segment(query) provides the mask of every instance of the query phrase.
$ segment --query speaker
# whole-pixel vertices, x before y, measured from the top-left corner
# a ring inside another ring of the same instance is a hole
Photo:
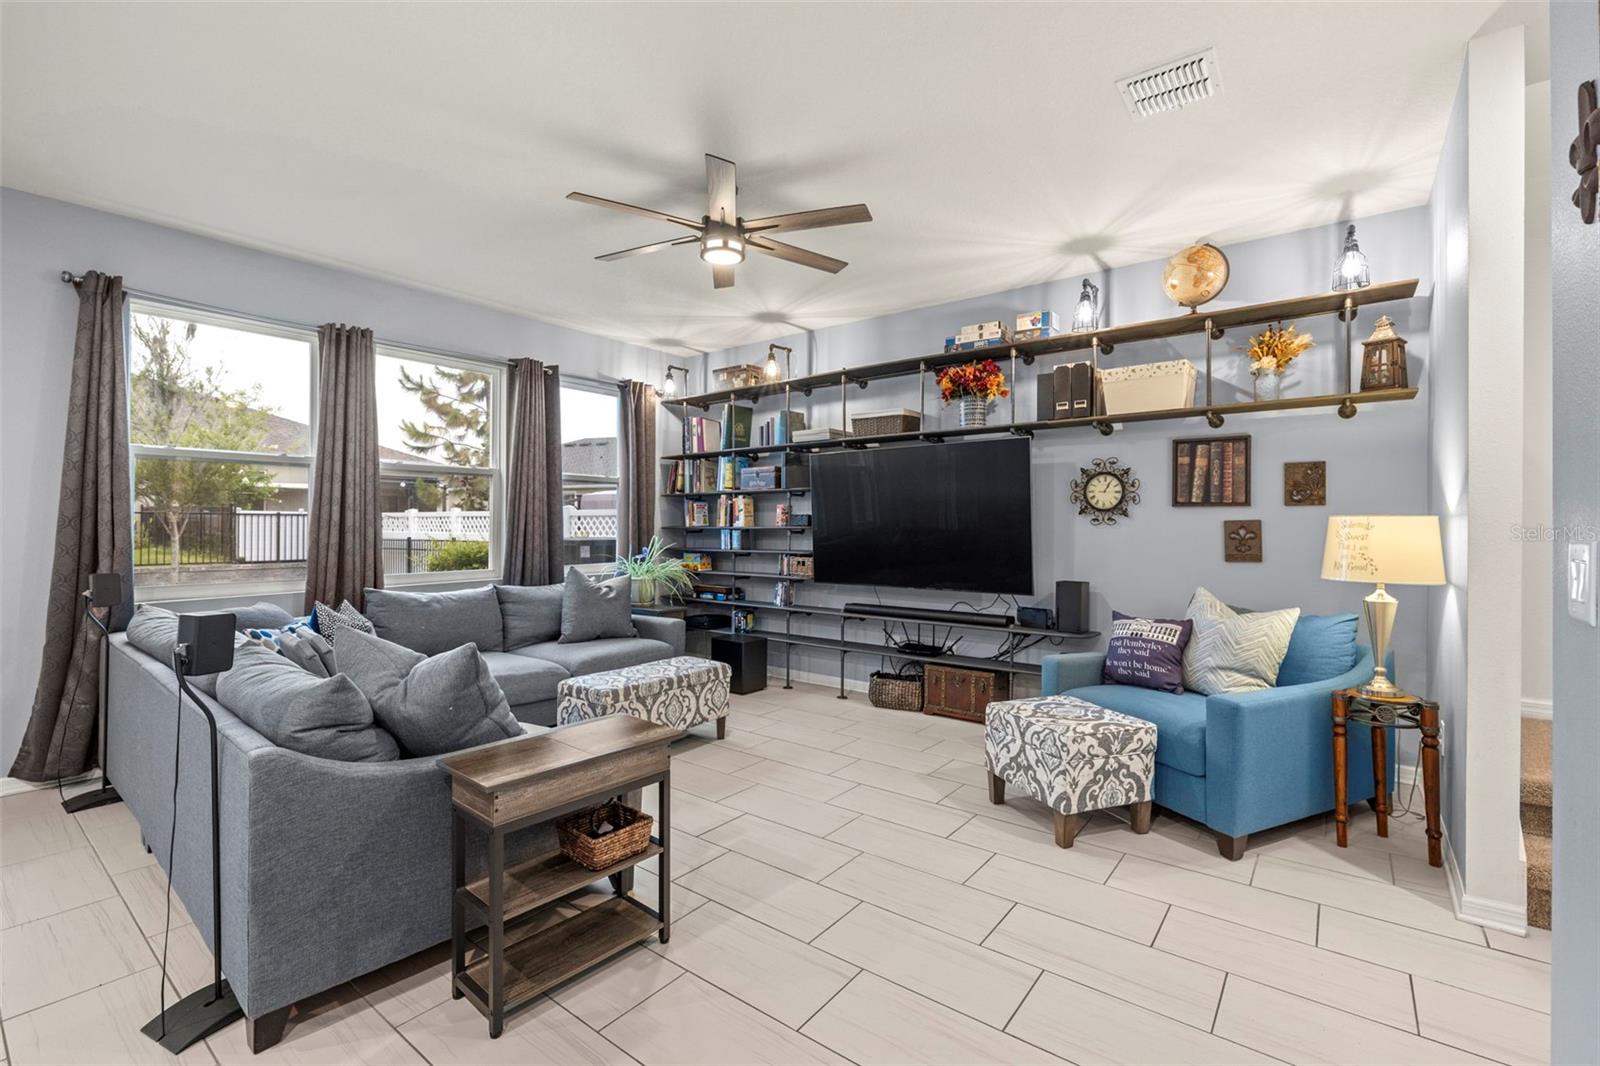
[[[234,660],[235,615],[226,611],[179,615],[178,621],[178,644],[186,650],[181,672],[190,676],[213,674],[229,670]]]
[[[90,580],[90,596],[91,606],[95,608],[114,608],[120,605],[123,597],[121,575],[114,572],[92,574]]]
[[[1055,628],[1062,632],[1077,633],[1086,632],[1090,625],[1089,582],[1084,581],[1062,580],[1056,583],[1056,613]]]

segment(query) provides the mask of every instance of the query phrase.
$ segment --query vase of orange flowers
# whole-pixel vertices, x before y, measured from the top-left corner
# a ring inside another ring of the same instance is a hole
[[[989,406],[996,399],[1010,396],[1010,390],[1006,386],[1004,375],[995,359],[988,359],[945,368],[938,372],[936,379],[943,401],[946,405],[959,401],[960,426],[965,428],[986,426]]]
[[[1269,326],[1250,340],[1246,353],[1250,363],[1253,397],[1257,401],[1276,401],[1280,395],[1282,377],[1293,362],[1313,345],[1313,338],[1308,334],[1300,332],[1294,324],[1281,325]]]

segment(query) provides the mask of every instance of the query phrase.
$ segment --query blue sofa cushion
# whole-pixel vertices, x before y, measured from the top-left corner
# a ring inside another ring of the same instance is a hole
[[[1278,687],[1318,682],[1339,676],[1353,668],[1358,656],[1357,643],[1358,618],[1354,613],[1321,616],[1301,615],[1293,630],[1286,655],[1280,667],[1276,683]]]
[[[1171,693],[1125,685],[1104,684],[1073,689],[1068,694],[1107,708],[1152,722],[1158,727],[1156,762],[1195,776],[1204,776],[1206,772],[1205,734],[1207,714],[1207,697],[1193,692]]]

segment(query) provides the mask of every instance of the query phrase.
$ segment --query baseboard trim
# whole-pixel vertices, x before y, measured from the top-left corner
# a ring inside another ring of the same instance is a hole
[[[1443,837],[1443,857],[1453,910],[1459,920],[1520,936],[1527,936],[1526,905],[1474,896],[1465,892],[1464,885],[1447,830]]]
[[[0,778],[0,799],[42,789],[55,789],[56,781],[32,782],[10,777]],[[63,787],[85,782],[98,780],[100,773],[96,770],[63,779],[61,783]]]
[[[1524,698],[1521,702],[1521,716],[1525,718],[1544,720],[1553,720],[1553,708],[1551,700],[1541,700]]]

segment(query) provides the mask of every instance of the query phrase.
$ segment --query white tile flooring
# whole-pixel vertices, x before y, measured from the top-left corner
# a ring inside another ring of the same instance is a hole
[[[446,954],[436,948],[303,1002],[279,1047],[252,1058],[238,1024],[185,1054],[184,1062],[385,1063],[960,1063],[1547,1062],[1549,934],[1518,938],[1456,922],[1416,821],[1400,821],[1380,840],[1365,809],[1343,850],[1322,817],[1259,836],[1239,864],[1220,859],[1208,834],[1165,816],[1143,837],[1109,814],[1096,816],[1070,851],[1054,848],[1044,808],[1019,798],[993,808],[984,793],[980,726],[872,708],[859,693],[841,702],[825,689],[776,687],[736,700],[727,741],[696,735],[674,747],[674,929],[670,944],[639,947],[514,1017],[496,1042],[471,1006],[449,998]],[[52,789],[0,798],[0,1064],[169,1062],[137,1029],[156,1010],[163,882],[125,806],[65,815]],[[170,991],[184,993],[206,982],[211,962],[199,934],[178,905],[170,950]],[[655,877],[644,868],[636,890],[653,899]]]

